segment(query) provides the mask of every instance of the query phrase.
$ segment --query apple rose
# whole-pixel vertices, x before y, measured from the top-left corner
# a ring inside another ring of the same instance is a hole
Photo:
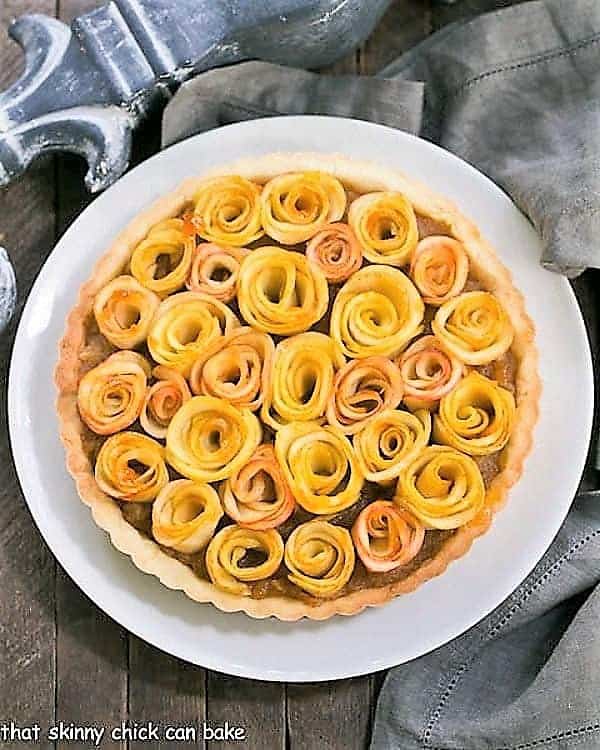
[[[225,399],[236,406],[248,408],[253,411],[259,408],[263,401],[267,377],[270,370],[275,346],[269,335],[245,326],[234,329],[226,336],[217,339],[200,354],[191,369],[190,378],[191,389],[195,394],[213,396]]]
[[[264,186],[261,197],[262,224],[268,236],[283,244],[290,245],[301,243],[311,238],[328,223],[339,221],[344,214],[346,206],[346,194],[340,181],[330,175],[319,172],[305,172],[288,174],[275,177]]]
[[[464,525],[473,519],[483,507],[485,499],[485,491],[484,482],[477,464],[472,458],[449,447],[434,445],[428,447],[401,472],[394,500],[398,505],[407,509],[423,523],[426,528],[453,529]]]
[[[418,241],[418,229],[415,213],[411,204],[400,192],[375,192],[360,196],[351,203],[348,214],[348,221],[363,249],[364,256],[371,262],[399,267],[408,264]]]
[[[442,398],[438,414],[434,421],[434,437],[436,441],[450,446],[470,455],[481,456],[496,452],[502,449],[509,440],[515,420],[516,406],[512,393],[500,386],[495,382],[476,372],[471,372],[457,386],[452,392]]]
[[[346,434],[355,434],[379,413],[386,409],[394,409],[400,402],[404,393],[399,368],[385,356],[373,356],[364,359],[352,360],[337,372],[329,398],[326,412],[328,422]]]
[[[403,272],[387,266],[374,265],[363,268],[353,275],[340,289],[335,299],[331,315],[330,328],[331,335],[340,345],[344,353],[351,358],[364,358],[374,355],[393,356],[402,351],[410,340],[421,332],[424,313],[424,304],[416,288]]]
[[[200,482],[212,482],[227,478],[236,472],[250,457],[260,443],[262,430],[258,420],[248,409],[238,409],[222,399],[206,396],[196,396],[187,401],[176,413],[169,424],[166,440],[166,454],[168,463],[185,477]]]
[[[195,235],[187,230],[188,224],[181,219],[173,218],[161,222],[152,228],[146,238],[134,250],[131,257],[130,266],[132,275],[144,286],[162,297],[172,294],[184,286],[190,269],[195,245]]]
[[[307,332],[281,341],[276,347],[273,364],[265,384],[265,397],[261,414],[263,421],[275,430],[290,422],[318,420],[324,416],[329,396],[333,385],[335,372],[344,365],[345,360],[338,345],[327,335],[317,332]]]
[[[281,468],[298,504],[311,513],[320,515],[337,513],[354,504],[358,499],[363,486],[363,477],[350,443],[346,437],[335,428],[312,422],[293,422],[279,429],[276,435],[275,450]]]
[[[328,225],[314,236],[308,243],[306,247],[306,257],[320,268],[328,282],[335,284],[341,283],[349,278],[354,273],[359,270],[362,264],[362,249],[352,230],[346,223],[335,223]]]
[[[149,332],[152,321],[161,299],[153,292],[143,286],[131,276],[122,275],[109,282],[96,296],[93,307],[94,315],[100,331],[113,345],[121,349],[132,349],[144,342]]]
[[[192,260],[191,267],[187,283],[187,290],[201,292],[217,299],[225,303],[230,302],[236,297],[239,271],[241,261],[250,251],[245,248],[218,245],[214,243],[202,243],[197,247]]]
[[[272,246],[265,246],[252,251],[242,262],[238,282],[238,302],[241,314],[248,324],[264,332],[285,336],[305,331],[323,317],[328,307],[328,289],[327,282],[322,272],[308,261],[304,255]]]
[[[300,525],[293,530],[286,543],[284,562],[289,571],[288,580],[315,597],[329,597],[340,591],[350,581],[355,565],[355,554],[350,533],[344,528],[322,520],[315,519]]]
[[[207,346],[223,335],[228,334],[240,324],[237,317],[226,305],[210,296],[194,292],[183,292],[169,297],[162,302],[157,311],[147,342],[148,348],[155,361],[178,371],[187,378],[194,362]]]
[[[462,362],[444,350],[435,336],[428,335],[415,340],[397,359],[403,383],[406,400],[412,399],[417,403],[424,406],[432,405],[453,389],[461,379],[464,369]]]
[[[470,365],[484,365],[504,354],[510,347],[514,334],[513,328],[508,316],[496,298],[489,292],[473,291],[464,293],[443,304],[438,310],[432,322],[432,329],[445,349],[462,361]]]
[[[418,244],[411,260],[410,273],[425,302],[434,306],[438,306],[461,293],[466,283],[469,272],[469,260],[462,243],[450,237],[433,235],[422,239]]]
[[[156,366],[152,373],[157,382],[148,388],[140,415],[140,423],[143,429],[153,437],[161,439],[166,436],[168,426],[173,416],[186,401],[192,397],[186,381],[181,374],[164,366]]]
[[[102,492],[123,501],[144,503],[153,501],[169,480],[168,472],[164,459],[164,449],[159,443],[145,435],[129,431],[124,431],[111,436],[103,444],[97,456],[95,468],[95,479]]]
[[[427,445],[431,431],[431,414],[425,409],[411,413],[407,411],[389,409],[379,413],[361,430],[355,435],[353,445],[360,468],[365,478],[369,481],[386,485],[400,474],[402,470],[416,458]]]
[[[212,537],[223,512],[217,492],[208,484],[198,483],[185,479],[170,481],[159,493],[152,507],[152,533],[156,541],[160,544],[186,554],[193,554],[204,548]]]
[[[276,458],[273,446],[268,444],[259,446],[249,460],[221,485],[220,493],[225,511],[241,527],[259,530],[264,530],[277,527],[289,518],[296,506],[295,500]]]
[[[409,513],[389,501],[379,500],[366,506],[358,516],[352,528],[352,536],[358,555],[366,568],[372,572],[388,572],[408,563],[420,552],[425,536],[425,530],[421,523]]]
[[[254,183],[240,176],[224,176],[206,180],[201,184],[194,198],[194,211],[192,221],[198,234],[207,241],[238,247],[243,247],[263,236],[264,232],[261,223],[260,188]]]
[[[138,418],[144,402],[148,378],[151,372],[149,363],[141,354],[129,351],[119,351],[111,355],[103,362],[87,372],[81,379],[78,389],[78,406],[80,415],[89,428],[94,432],[101,435],[113,434],[128,427]]]
[[[236,525],[230,525],[219,531],[208,545],[206,553],[206,567],[211,580],[214,584],[223,590],[236,595],[247,596],[252,592],[247,583],[268,578],[276,572],[282,562],[284,551],[284,545],[280,535],[275,529],[263,530],[254,530],[240,527]]]

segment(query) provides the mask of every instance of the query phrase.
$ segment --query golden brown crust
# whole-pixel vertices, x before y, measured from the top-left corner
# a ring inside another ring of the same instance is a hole
[[[514,287],[511,275],[473,224],[449,201],[434,194],[425,186],[398,173],[371,163],[351,160],[342,156],[298,153],[273,155],[239,161],[182,183],[175,192],[158,200],[134,219],[97,263],[90,279],[81,287],[77,303],[69,315],[64,336],[60,344],[55,380],[58,391],[57,407],[61,439],[65,447],[67,468],[75,480],[79,496],[90,507],[95,522],[108,533],[114,546],[131,557],[137,567],[158,577],[166,587],[183,591],[193,600],[212,603],[223,611],[243,611],[256,618],[273,616],[290,622],[305,617],[321,621],[335,614],[352,615],[369,606],[379,606],[397,595],[412,591],[429,579],[444,572],[449,563],[465,554],[474,540],[489,528],[493,516],[503,505],[508,490],[520,477],[525,459],[531,448],[533,429],[537,419],[541,383],[538,375],[533,323],[526,313],[523,295]],[[515,332],[512,350],[518,362],[516,378],[517,410],[516,427],[503,454],[503,468],[488,488],[485,508],[474,520],[462,527],[446,541],[434,557],[424,563],[403,580],[382,587],[361,589],[344,596],[312,605],[300,600],[282,596],[257,599],[229,594],[197,576],[188,566],[163,552],[153,540],[144,536],[125,520],[117,502],[102,492],[95,481],[93,469],[84,445],[84,427],[77,408],[77,390],[81,372],[80,354],[86,338],[85,322],[91,312],[95,296],[106,283],[123,271],[133,249],[157,222],[178,215],[191,199],[199,183],[210,176],[236,174],[262,182],[284,172],[314,170],[332,173],[350,190],[360,193],[382,190],[399,190],[409,198],[417,212],[447,226],[448,233],[464,243],[474,273],[485,288],[495,294],[509,313]]]

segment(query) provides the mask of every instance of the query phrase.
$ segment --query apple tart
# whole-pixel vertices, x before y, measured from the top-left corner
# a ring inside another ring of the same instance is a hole
[[[134,219],[100,258],[68,318],[56,371],[57,407],[68,469],[97,523],[141,570],[156,575],[166,586],[223,609],[290,620],[353,614],[413,589],[442,572],[484,532],[519,476],[532,441],[540,390],[533,326],[510,274],[476,228],[453,204],[415,181],[377,165],[317,154],[279,154],[241,161],[189,180]]]

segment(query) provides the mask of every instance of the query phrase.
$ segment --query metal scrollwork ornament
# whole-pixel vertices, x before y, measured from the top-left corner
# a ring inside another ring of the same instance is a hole
[[[193,0],[116,0],[75,19],[70,26],[44,15],[25,15],[13,23],[8,32],[25,49],[26,69],[20,79],[0,95],[0,185],[6,184],[22,173],[39,153],[55,150],[73,151],[85,157],[89,167],[85,180],[92,193],[101,190],[118,178],[128,166],[132,131],[150,110],[163,104],[179,84],[203,70],[253,57],[300,67],[324,66],[354,49],[370,32],[391,0]]]
[[[13,22],[8,31],[25,51],[25,69],[20,79],[0,95],[0,188],[22,174],[39,154],[51,151],[69,151],[83,156],[89,166],[84,180],[91,193],[104,189],[124,173],[129,163],[132,131],[150,111],[164,104],[179,84],[194,75],[213,67],[253,58],[300,67],[317,67],[330,63],[351,51],[367,37],[391,0],[202,0],[116,0],[75,19],[70,26],[44,15],[25,15]],[[0,332],[6,327],[15,309],[16,285],[14,271],[5,249],[0,248]]]

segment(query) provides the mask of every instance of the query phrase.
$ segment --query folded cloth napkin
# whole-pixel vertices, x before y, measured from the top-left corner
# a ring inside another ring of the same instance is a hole
[[[393,670],[387,676],[379,698],[372,740],[372,750],[485,750],[592,750],[600,747],[600,586],[593,587],[600,579],[600,498],[595,491],[579,494],[568,517],[550,549],[528,578],[500,607],[464,635],[428,655]]]
[[[210,71],[184,85],[165,110],[163,145],[224,124],[264,116],[305,113],[351,116],[422,134],[467,159],[499,183],[534,223],[544,242],[543,263],[570,276],[589,266],[600,267],[600,252],[594,240],[600,233],[600,150],[598,138],[600,119],[600,4],[593,0],[547,0],[527,3],[443,29],[393,63],[376,78],[333,77],[256,62]],[[542,561],[506,602],[466,634],[434,652],[389,672],[382,689],[374,724],[372,748],[411,750],[586,750],[600,747],[600,628],[600,560],[600,498],[591,490],[578,495],[564,526]]]
[[[544,242],[543,264],[569,275],[576,275],[588,266],[600,267],[600,250],[595,239],[600,235],[600,19],[600,4],[595,0],[548,0],[517,5],[466,23],[449,26],[422,43],[373,78],[323,76],[262,63],[252,62],[204,73],[183,86],[167,108],[164,123],[164,145],[222,124],[259,116],[306,113],[332,114],[366,119],[421,134],[468,160],[502,186],[533,222]],[[425,108],[421,108],[423,85],[425,81]]]
[[[410,81],[364,77],[323,75],[263,62],[252,61],[205,72],[182,86],[166,108],[163,120],[162,143],[164,147],[189,136],[231,123],[268,116],[312,114],[323,114],[367,120],[414,133],[418,132],[421,126],[424,84]]]

